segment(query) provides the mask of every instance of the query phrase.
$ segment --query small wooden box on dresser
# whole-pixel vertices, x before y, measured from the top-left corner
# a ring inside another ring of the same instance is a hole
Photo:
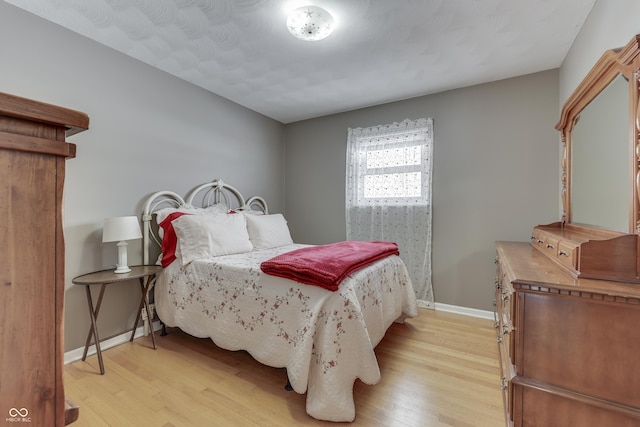
[[[0,291],[0,425],[63,426],[78,418],[78,408],[65,399],[63,384],[63,308],[65,284],[64,267],[65,254],[62,223],[62,197],[66,159],[75,157],[75,145],[65,142],[65,138],[88,128],[89,118],[83,113],[7,94],[0,93],[0,211],[2,218],[0,229],[0,257],[2,261]]]
[[[570,427],[640,426],[640,370],[638,366],[640,347],[640,288],[637,284],[574,278],[529,243],[511,242],[497,242],[496,316],[505,408],[508,426]]]

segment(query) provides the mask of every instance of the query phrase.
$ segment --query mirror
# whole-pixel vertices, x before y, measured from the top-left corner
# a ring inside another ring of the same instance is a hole
[[[563,148],[562,154],[561,193],[563,211],[561,224],[572,224],[589,228],[640,235],[640,107],[640,35],[636,35],[624,48],[608,50],[599,60],[564,104],[559,123],[555,126],[561,133]]]
[[[619,74],[595,99],[582,110],[575,120],[572,136],[571,171],[571,215],[570,222],[623,232],[629,232],[629,197],[631,189],[631,182],[628,170],[630,165],[629,138],[629,85],[624,76]]]

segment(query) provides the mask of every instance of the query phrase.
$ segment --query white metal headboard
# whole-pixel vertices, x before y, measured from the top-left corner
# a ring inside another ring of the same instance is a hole
[[[225,204],[228,209],[241,210],[259,210],[268,215],[268,205],[262,197],[254,196],[245,200],[241,193],[234,187],[229,185],[219,179],[198,186],[191,190],[184,199],[176,193],[171,191],[163,191],[157,192],[148,197],[143,207],[142,217],[143,227],[143,261],[145,265],[149,264],[150,258],[150,251],[154,243],[160,249],[161,244],[153,218],[155,212],[168,207],[176,208],[185,207],[192,207],[205,208],[217,204]]]
[[[267,203],[262,197],[258,196],[254,196],[246,200],[244,208],[246,210],[252,210],[254,206],[257,206],[259,210],[263,212],[264,214],[268,214],[268,208]]]
[[[162,208],[171,207],[177,208],[185,205],[184,199],[176,193],[169,191],[161,191],[155,193],[148,197],[143,207],[142,217],[143,229],[143,265],[149,265],[149,252],[153,240],[160,248],[161,243],[159,238],[153,228],[153,214]]]
[[[245,200],[241,193],[236,188],[225,183],[221,180],[214,180],[214,181],[202,184],[191,190],[187,195],[185,199],[187,204],[205,208],[217,204],[224,204],[230,209],[244,209],[245,204]]]

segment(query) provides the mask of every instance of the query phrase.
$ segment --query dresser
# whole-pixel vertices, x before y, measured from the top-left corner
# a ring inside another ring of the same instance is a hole
[[[78,409],[65,399],[63,384],[63,325],[65,277],[64,273],[65,255],[62,222],[62,200],[66,159],[75,157],[75,145],[65,141],[66,137],[88,128],[89,119],[86,114],[40,102],[0,93],[0,214],[2,219],[0,227],[0,257],[2,261],[0,288],[0,425],[62,426],[71,422],[78,416]]]
[[[639,426],[640,420],[640,285],[611,281],[575,278],[529,243],[511,242],[498,242],[496,264],[496,327],[500,358],[504,402],[507,426],[564,427]]]

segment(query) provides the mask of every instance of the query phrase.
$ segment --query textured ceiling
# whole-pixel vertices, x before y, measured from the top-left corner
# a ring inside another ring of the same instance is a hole
[[[596,0],[251,0],[5,0],[10,3],[281,122],[286,123],[559,67]],[[291,36],[286,29],[286,11],[309,4],[323,7],[333,14],[338,26],[329,37],[319,42],[301,41]]]

